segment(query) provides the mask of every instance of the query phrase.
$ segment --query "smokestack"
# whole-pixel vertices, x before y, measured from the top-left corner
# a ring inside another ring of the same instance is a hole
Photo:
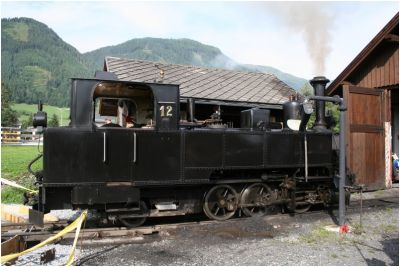
[[[317,130],[323,130],[327,129],[327,124],[325,120],[325,102],[323,101],[316,101],[316,119],[314,124],[313,129]],[[325,89],[326,85],[329,81],[326,77],[322,76],[318,76],[309,81],[312,86],[313,86],[314,90],[314,95],[317,96],[324,96],[325,94]]]

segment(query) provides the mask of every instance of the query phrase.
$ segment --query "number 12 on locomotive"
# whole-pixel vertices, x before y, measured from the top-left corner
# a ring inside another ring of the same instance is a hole
[[[173,109],[172,105],[161,105],[159,109],[160,111],[160,116],[163,117],[172,117],[173,115]]]

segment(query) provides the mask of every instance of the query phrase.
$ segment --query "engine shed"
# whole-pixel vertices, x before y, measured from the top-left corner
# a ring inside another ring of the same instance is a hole
[[[339,94],[344,97],[348,107],[347,118],[347,165],[356,178],[357,183],[366,185],[368,190],[388,188],[392,187],[392,177],[394,176],[392,168],[392,152],[399,156],[399,13],[397,13],[387,24],[366,46],[351,62],[328,87],[326,94],[330,96]]]
[[[198,120],[204,120],[209,119],[211,114],[218,112],[223,120],[232,128],[240,127],[240,117],[241,111],[252,108],[270,109],[270,123],[277,122],[277,127],[280,127],[280,123],[283,119],[282,104],[287,101],[291,95],[296,94],[295,90],[272,74],[226,70],[222,69],[210,68],[153,62],[140,60],[126,59],[111,57],[105,57],[103,70],[114,74],[117,79],[125,81],[142,82],[153,82],[169,84],[179,84],[180,90],[180,120],[187,120],[187,113],[182,111],[187,110],[187,99],[191,98],[195,100],[195,118]]]

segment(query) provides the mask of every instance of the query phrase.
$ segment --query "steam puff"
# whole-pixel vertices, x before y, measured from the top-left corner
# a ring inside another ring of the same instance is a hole
[[[334,16],[328,13],[329,11],[329,5],[318,2],[269,2],[265,3],[269,12],[273,15],[276,16],[283,21],[288,28],[295,33],[301,33],[305,42],[307,49],[307,51],[314,65],[313,68],[315,75],[325,75],[325,61],[331,50],[330,42],[331,38],[331,30],[333,23]]]

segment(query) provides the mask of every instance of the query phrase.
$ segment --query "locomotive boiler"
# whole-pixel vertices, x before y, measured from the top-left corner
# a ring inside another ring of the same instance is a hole
[[[129,227],[140,225],[149,217],[169,216],[202,213],[215,220],[226,220],[239,213],[249,216],[259,213],[265,214],[278,205],[294,212],[304,212],[315,204],[329,205],[335,202],[337,190],[334,180],[337,170],[337,157],[332,145],[333,132],[326,123],[324,102],[316,100],[316,122],[313,128],[307,130],[306,125],[313,109],[308,104],[294,98],[283,105],[284,121],[280,130],[270,126],[269,110],[256,108],[242,111],[240,128],[227,128],[216,112],[211,119],[199,122],[195,120],[194,99],[189,99],[186,120],[181,120],[179,85],[170,84],[129,82],[113,79],[73,79],[71,88],[70,125],[66,127],[46,128],[46,116],[40,111],[34,117],[34,125],[44,127],[43,162],[43,171],[36,173],[39,192],[37,200],[29,216],[33,222],[42,214],[53,209],[95,209],[106,219],[120,222]],[[311,82],[319,95],[323,95],[325,86],[328,81],[325,77],[315,77]]]

